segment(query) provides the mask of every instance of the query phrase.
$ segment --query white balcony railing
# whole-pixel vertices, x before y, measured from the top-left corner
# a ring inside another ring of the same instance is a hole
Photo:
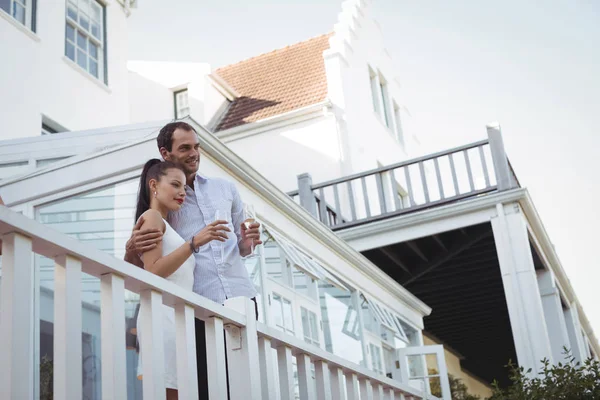
[[[161,317],[163,303],[175,308],[177,346],[176,351],[180,399],[198,399],[195,350],[194,317],[206,321],[207,349],[210,399],[227,399],[225,350],[228,358],[231,399],[294,399],[294,377],[292,367],[295,357],[298,370],[298,382],[301,399],[423,399],[428,397],[405,382],[400,382],[375,373],[254,320],[254,303],[244,298],[231,299],[224,307],[150,273],[75,240],[35,221],[0,206],[0,234],[2,238],[2,274],[0,293],[0,399],[33,399],[35,391],[34,354],[34,253],[55,259],[53,394],[56,399],[82,399],[82,319],[81,276],[85,273],[101,279],[101,316],[102,398],[107,399],[127,399],[124,293],[126,289],[141,295],[145,339],[142,343],[144,379],[143,394],[145,400],[165,399],[165,389],[163,385],[164,363]],[[314,362],[316,386],[313,381],[312,368]],[[276,349],[277,363],[271,349]]]

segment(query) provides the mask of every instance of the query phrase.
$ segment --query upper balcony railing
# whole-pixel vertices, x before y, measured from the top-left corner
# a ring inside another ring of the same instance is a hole
[[[410,160],[317,184],[313,184],[310,175],[304,174],[298,177],[298,190],[287,193],[323,223],[333,229],[340,229],[358,225],[486,194],[491,192],[508,190],[519,186],[516,176],[506,156],[499,127],[495,126],[487,126],[488,138],[478,142]]]
[[[35,332],[34,313],[35,296],[34,253],[55,259],[53,373],[53,396],[59,399],[82,399],[82,273],[101,279],[100,325],[101,329],[101,390],[103,399],[127,399],[125,316],[124,302],[125,288],[140,295],[142,327],[146,338],[141,344],[144,371],[143,388],[144,399],[165,399],[162,321],[163,304],[175,308],[177,375],[180,399],[198,399],[194,317],[206,322],[207,359],[210,399],[227,399],[225,355],[227,351],[231,399],[293,399],[295,382],[293,370],[294,357],[298,371],[298,384],[301,399],[362,399],[385,395],[387,399],[423,399],[428,397],[406,382],[400,382],[361,367],[285,333],[255,321],[254,304],[247,298],[230,299],[224,307],[151,273],[123,261],[0,206],[0,237],[2,241],[2,275],[0,289],[0,399],[30,399],[34,397],[35,373],[33,340]],[[276,348],[277,361],[271,356]]]

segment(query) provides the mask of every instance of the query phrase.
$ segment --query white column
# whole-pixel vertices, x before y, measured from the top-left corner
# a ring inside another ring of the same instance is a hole
[[[106,274],[101,276],[101,348],[102,360],[101,364],[102,372],[102,393],[104,398],[110,399],[127,398],[125,334],[125,320],[124,281],[122,277],[114,274]]]
[[[577,308],[577,304],[574,302],[570,304],[568,309],[564,312],[568,335],[571,346],[570,349],[577,362],[584,362],[586,358],[586,351],[583,336],[581,333],[581,326]]]
[[[541,369],[541,360],[545,358],[552,362],[552,353],[535,271],[528,234],[526,221],[518,204],[514,203],[507,205],[497,204],[498,215],[491,220],[508,310],[519,365],[527,369],[532,368],[531,376],[536,376]]]
[[[175,304],[176,349],[177,376],[178,388],[178,399],[183,400],[187,399],[192,400],[198,399],[197,363],[196,358],[195,325],[195,315],[193,306],[183,303]]]
[[[33,337],[34,333],[34,274],[31,239],[16,232],[2,236],[2,276],[0,288],[0,355],[0,398],[33,400],[34,392]]]
[[[81,291],[82,287],[81,280],[81,261],[69,255],[63,255],[56,258],[54,275],[55,279],[54,304],[54,340],[53,386],[54,398],[78,400],[82,398],[82,314]]]
[[[245,297],[236,297],[226,301],[225,306],[246,316],[246,325],[241,328],[230,325],[225,326],[229,372],[229,385],[230,395],[232,399],[241,399],[262,400],[262,390],[259,363],[259,357],[257,327],[255,316],[255,305],[253,301]]]
[[[557,287],[554,275],[550,270],[537,271],[537,278],[547,327],[552,351],[553,359],[555,363],[564,361],[563,348],[571,349],[570,343],[559,291]]]

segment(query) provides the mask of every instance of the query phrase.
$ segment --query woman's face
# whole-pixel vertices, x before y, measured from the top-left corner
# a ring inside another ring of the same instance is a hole
[[[155,185],[155,190],[150,194],[154,196],[154,192],[156,193],[156,197],[159,202],[170,211],[176,211],[180,209],[184,201],[186,195],[185,192],[185,181],[186,183],[185,174],[180,169],[172,168],[166,171],[166,175],[160,177],[160,179],[156,182],[150,181],[151,188]]]

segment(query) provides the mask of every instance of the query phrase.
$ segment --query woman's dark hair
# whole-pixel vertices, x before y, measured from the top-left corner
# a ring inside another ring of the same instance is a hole
[[[150,194],[149,181],[152,179],[160,180],[161,177],[166,175],[168,170],[174,168],[186,173],[180,165],[179,165],[169,161],[162,161],[158,159],[149,159],[144,166],[141,174],[138,195],[135,217],[135,221],[137,222],[141,215],[150,208]]]

